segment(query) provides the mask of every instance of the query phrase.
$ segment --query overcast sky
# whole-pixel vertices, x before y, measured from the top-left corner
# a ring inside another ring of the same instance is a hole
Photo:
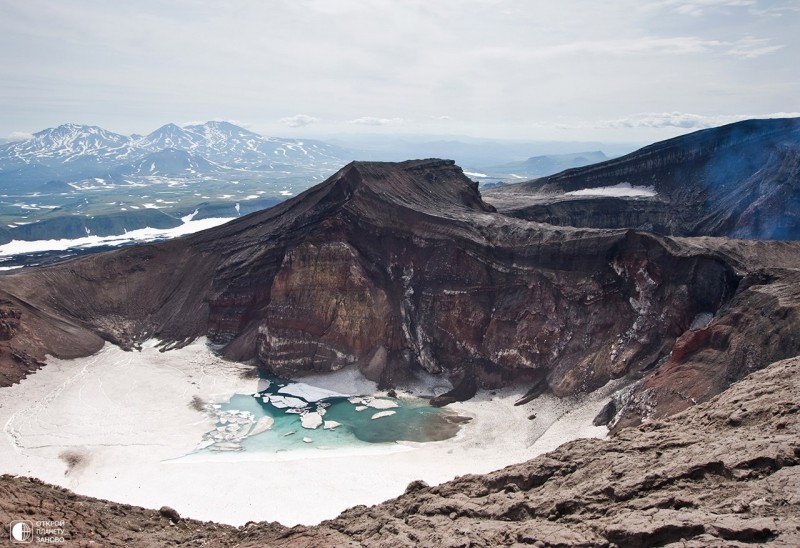
[[[0,0],[0,136],[20,135],[68,122],[98,125],[124,134],[149,132],[170,121],[180,124],[211,119],[230,120],[267,135],[298,136],[352,133],[468,135],[494,138],[646,142],[752,116],[796,115],[800,109],[800,1],[734,0],[547,0],[139,0],[127,2],[99,0]]]

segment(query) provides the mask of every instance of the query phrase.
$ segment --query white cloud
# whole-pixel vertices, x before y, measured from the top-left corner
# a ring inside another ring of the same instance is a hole
[[[32,138],[32,134],[27,132],[18,131],[14,131],[9,134],[8,139],[12,141],[20,141],[27,140]]]
[[[777,5],[766,7],[755,7],[749,10],[749,13],[757,16],[766,17],[783,17],[787,13],[791,14],[791,12],[800,12],[800,6],[785,4],[787,5]]]
[[[772,44],[772,39],[761,39],[750,36],[734,41],[728,41],[713,39],[706,39],[694,36],[680,36],[665,38],[647,36],[638,38],[590,41],[578,41],[565,44],[547,46],[529,50],[491,47],[480,49],[477,55],[490,59],[513,59],[522,63],[564,56],[594,55],[599,56],[650,56],[683,55],[719,52],[742,58],[754,58],[775,52],[783,48],[783,45]]]
[[[548,138],[545,129],[533,135],[534,124],[613,119],[624,113],[680,110],[699,113],[795,111],[800,72],[792,68],[792,55],[800,49],[798,0],[637,0],[537,2],[526,0],[407,0],[279,0],[268,2],[194,0],[118,2],[61,2],[54,0],[0,1],[5,8],[0,19],[0,49],[14,52],[0,68],[0,131],[4,136],[14,130],[34,131],[68,119],[112,128],[123,133],[144,133],[169,121],[244,118],[263,132],[306,127],[321,135],[368,130],[522,138]],[[585,137],[623,139],[624,132],[586,129]],[[54,39],[62,54],[50,55]],[[305,126],[303,115],[320,119]]]
[[[757,5],[756,0],[665,0],[657,5],[670,8],[678,14],[698,17],[704,15],[710,11],[715,11],[721,9],[735,7],[751,7]]]
[[[759,39],[752,37],[747,37],[732,44],[732,46],[726,53],[744,59],[752,59],[773,53],[783,48],[785,45],[770,45],[771,40],[767,39]]]
[[[709,116],[689,113],[673,112],[669,113],[638,113],[628,117],[609,120],[601,120],[592,125],[597,128],[666,128],[699,129],[709,128],[753,118],[785,118],[800,117],[800,112],[781,112],[757,115],[747,114]]]
[[[238,120],[232,119],[213,118],[209,120],[195,120],[185,121],[180,124],[179,123],[180,127],[183,127],[199,125],[203,125],[211,121],[226,122],[239,127],[248,129],[252,127],[252,124]]]
[[[357,125],[378,126],[399,125],[403,123],[403,118],[382,118],[367,116],[365,117],[360,117],[349,121],[346,123]]]
[[[316,117],[303,114],[298,114],[293,116],[281,118],[280,122],[290,127],[295,128],[304,127],[319,121]]]

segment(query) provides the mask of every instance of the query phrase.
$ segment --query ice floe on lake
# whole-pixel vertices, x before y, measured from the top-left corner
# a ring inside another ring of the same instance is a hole
[[[317,412],[310,412],[305,414],[300,417],[302,427],[308,429],[312,430],[317,428],[322,425],[323,420],[321,415]]]
[[[304,400],[309,403],[312,403],[329,398],[336,397],[347,397],[346,395],[313,386],[303,383],[293,383],[279,389],[278,394],[287,394],[291,396],[295,396]]]
[[[398,407],[398,402],[389,399],[377,398],[370,396],[359,396],[357,397],[352,397],[348,398],[349,402],[357,406],[355,410],[361,411],[367,408],[382,409],[389,409]]]

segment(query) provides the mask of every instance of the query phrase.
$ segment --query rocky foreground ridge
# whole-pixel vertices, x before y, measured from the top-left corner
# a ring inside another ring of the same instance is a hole
[[[250,523],[240,528],[180,519],[166,509],[162,512],[95,500],[27,478],[0,477],[0,522],[5,528],[12,519],[65,521],[66,538],[75,546],[239,546],[243,547],[398,546],[487,547],[493,546],[628,547],[663,546],[699,547],[718,546],[800,546],[800,394],[800,357],[777,362],[743,379],[715,398],[672,417],[622,430],[609,440],[576,440],[540,457],[485,475],[467,475],[435,487],[413,481],[404,495],[373,507],[357,506],[318,526],[286,528],[274,523]]]
[[[42,364],[45,353],[64,358],[92,354],[107,340],[131,350],[151,336],[163,340],[167,348],[206,334],[232,360],[256,359],[267,370],[289,378],[353,366],[385,387],[397,386],[421,371],[448,377],[456,388],[436,403],[469,398],[479,389],[526,382],[533,396],[548,389],[558,396],[592,391],[612,379],[628,375],[640,384],[618,398],[618,427],[666,415],[715,396],[740,377],[778,359],[800,354],[800,243],[671,238],[627,230],[592,230],[544,225],[500,214],[483,201],[476,187],[451,160],[420,160],[400,163],[351,163],[320,185],[285,203],[187,238],[92,255],[50,267],[0,277],[0,382],[10,384]]]

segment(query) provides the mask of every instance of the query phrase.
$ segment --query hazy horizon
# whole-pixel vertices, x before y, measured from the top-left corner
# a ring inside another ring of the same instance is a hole
[[[769,0],[658,0],[644,3],[626,0],[600,4],[583,0],[570,0],[557,4],[512,0],[454,0],[394,2],[387,0],[304,0],[255,3],[240,0],[223,4],[200,0],[178,0],[167,5],[150,0],[128,4],[83,0],[67,4],[51,0],[1,1],[0,44],[5,53],[0,86],[0,138],[18,138],[67,122],[94,125],[123,134],[146,134],[171,121],[182,126],[193,121],[229,120],[263,135],[306,138],[357,135],[403,135],[525,141],[581,141],[643,144],[752,117],[799,116],[800,77],[793,68],[800,45],[800,6]]]

